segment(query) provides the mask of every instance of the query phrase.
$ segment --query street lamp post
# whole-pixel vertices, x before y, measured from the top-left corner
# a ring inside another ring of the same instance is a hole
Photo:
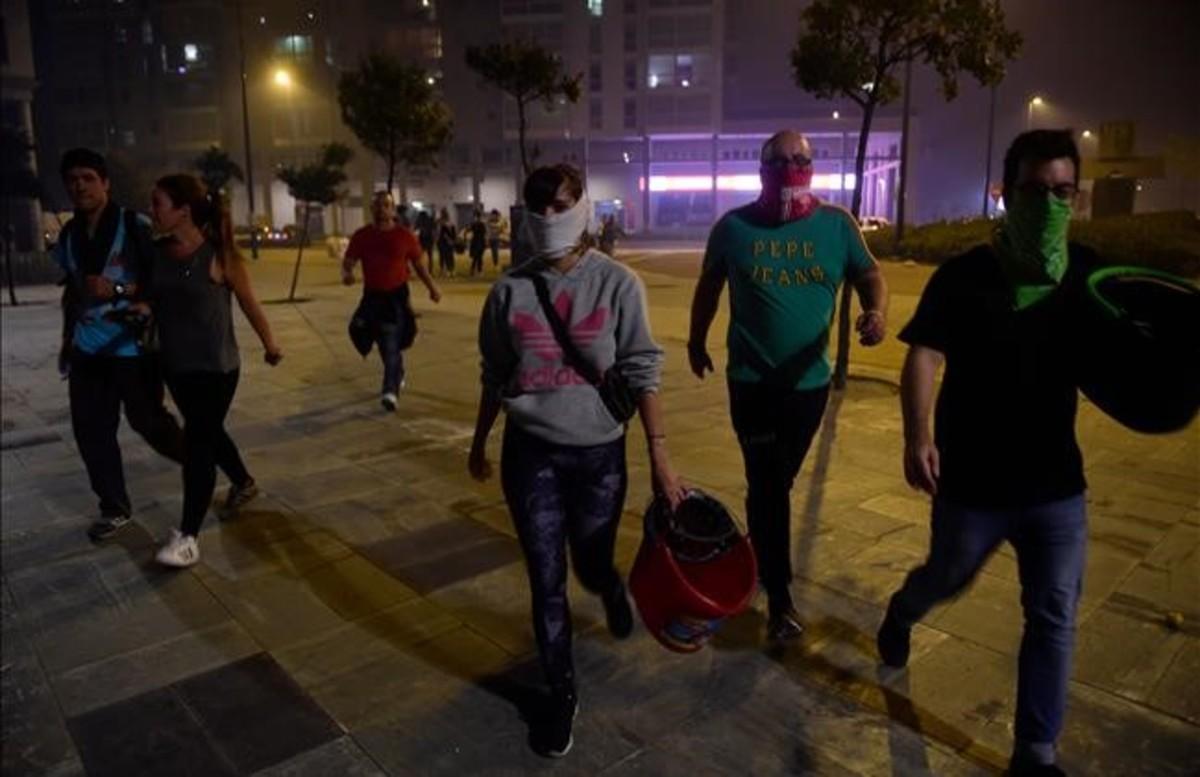
[[[1034,108],[1043,105],[1044,101],[1040,96],[1034,95],[1029,101],[1027,105],[1027,130],[1031,130],[1033,127]]]
[[[240,63],[240,76],[241,98],[243,114],[243,127],[245,162],[245,169],[248,197],[251,257],[258,259],[258,238],[256,226],[254,222],[255,202],[255,192],[251,146],[251,137],[248,113],[246,58],[240,0],[236,5],[237,17]]]

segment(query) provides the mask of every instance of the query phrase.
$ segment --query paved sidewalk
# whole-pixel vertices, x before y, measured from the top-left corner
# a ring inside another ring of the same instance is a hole
[[[1015,558],[1001,550],[971,590],[918,627],[909,671],[879,671],[872,638],[887,595],[926,551],[928,502],[903,485],[896,379],[903,349],[893,338],[876,350],[854,349],[851,387],[835,399],[793,494],[795,591],[809,628],[800,644],[779,652],[763,647],[763,616],[757,608],[727,624],[711,647],[688,657],[663,651],[640,627],[627,643],[608,637],[599,603],[571,584],[582,705],[573,752],[556,763],[530,753],[526,722],[540,688],[522,561],[497,483],[476,484],[464,472],[478,386],[475,332],[487,280],[447,280],[441,306],[413,287],[421,324],[398,414],[384,414],[378,404],[379,363],[358,359],[344,333],[358,290],[342,288],[331,259],[307,257],[299,289],[310,301],[267,308],[287,356],[276,370],[263,365],[251,332],[238,316],[245,365],[229,425],[265,495],[230,522],[210,518],[201,536],[202,563],[188,572],[170,573],[152,563],[154,546],[179,521],[180,474],[122,426],[121,439],[137,523],[117,541],[97,548],[84,535],[95,505],[71,437],[65,387],[53,369],[58,322],[53,288],[19,290],[32,304],[3,308],[2,518],[4,775],[158,775],[692,774],[967,775],[999,773],[1010,747],[1020,613]],[[1125,431],[1084,403],[1078,425],[1088,467],[1091,543],[1062,761],[1071,774],[1200,774],[1200,438],[1197,428],[1153,438]],[[696,253],[659,250],[625,256],[646,280],[655,333],[668,351],[664,396],[672,456],[684,477],[741,510],[744,488],[722,380],[695,381],[682,358]],[[650,488],[641,432],[630,433],[631,489],[619,541],[619,566],[628,572]],[[894,329],[909,316],[929,270],[889,264]],[[272,250],[252,268],[260,296],[270,299],[286,289],[292,254]],[[1183,614],[1179,629],[1166,624],[1169,611]]]

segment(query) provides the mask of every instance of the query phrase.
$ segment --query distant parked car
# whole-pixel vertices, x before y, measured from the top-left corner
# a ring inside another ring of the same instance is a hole
[[[863,232],[875,231],[893,226],[889,220],[883,217],[877,216],[869,216],[860,218],[860,226]]]

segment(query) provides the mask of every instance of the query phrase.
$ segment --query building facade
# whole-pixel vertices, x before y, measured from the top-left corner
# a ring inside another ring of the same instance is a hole
[[[298,208],[274,174],[281,165],[300,164],[313,157],[321,144],[335,140],[355,147],[347,198],[321,216],[326,231],[349,232],[364,221],[370,193],[387,181],[383,162],[360,147],[342,122],[336,96],[338,77],[371,51],[385,51],[421,65],[440,87],[454,114],[455,137],[437,165],[400,171],[397,196],[420,207],[449,206],[461,221],[474,207],[508,209],[521,179],[514,103],[483,83],[465,64],[466,48],[512,38],[533,39],[562,57],[568,73],[582,75],[582,99],[533,108],[528,139],[537,163],[567,161],[584,169],[600,214],[614,214],[631,234],[702,235],[720,213],[756,196],[759,148],[763,140],[780,127],[800,128],[813,138],[817,189],[829,201],[849,204],[858,120],[839,104],[815,101],[794,86],[787,59],[797,26],[800,0],[229,0],[48,0],[34,4],[40,84],[36,100],[42,168],[54,172],[60,152],[75,145],[89,145],[114,157],[114,185],[123,198],[140,205],[156,175],[187,167],[213,144],[226,150],[250,175],[232,188],[235,217],[241,224],[253,219],[279,227],[296,222]],[[899,164],[898,118],[886,112],[876,120],[870,143],[863,213],[893,217]],[[51,176],[48,191],[62,192]]]

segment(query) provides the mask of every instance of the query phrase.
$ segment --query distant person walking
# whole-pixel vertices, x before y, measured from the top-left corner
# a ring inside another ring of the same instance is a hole
[[[599,235],[598,246],[599,250],[615,259],[615,247],[618,237],[622,236],[623,232],[617,224],[615,215],[609,214],[603,218]]]
[[[470,271],[471,276],[482,273],[483,267],[483,258],[486,246],[487,236],[487,227],[482,219],[482,210],[476,210],[472,222],[467,228],[468,236],[468,250],[471,262]]]
[[[274,367],[283,356],[274,340],[262,306],[256,298],[244,260],[234,244],[231,220],[219,194],[208,192],[200,179],[186,173],[160,177],[152,193],[152,215],[157,233],[165,236],[155,261],[150,299],[160,338],[167,384],[184,420],[186,455],[183,468],[183,513],[180,527],[155,555],[159,563],[174,567],[190,567],[200,559],[197,537],[214,493],[217,466],[230,478],[231,486],[223,505],[226,515],[235,511],[257,496],[258,490],[224,424],[240,376],[240,358],[234,332],[231,298],[236,300],[262,342],[265,361]]]
[[[683,487],[669,463],[658,390],[661,378],[662,352],[650,335],[643,287],[634,273],[585,245],[589,209],[579,172],[566,164],[536,169],[525,182],[524,193],[533,259],[497,280],[486,300],[479,327],[483,385],[468,466],[471,476],[484,481],[492,471],[486,455],[486,440],[502,406],[507,415],[501,459],[502,488],[525,555],[531,590],[534,628],[543,669],[552,691],[548,728],[535,744],[540,753],[554,757],[564,756],[573,744],[572,723],[577,707],[567,589],[567,547],[580,583],[603,601],[610,632],[619,639],[630,635],[634,621],[623,582],[614,564],[614,547],[628,479],[625,452],[626,417],[616,418],[598,389],[573,366],[587,360],[597,373],[615,369],[634,396],[648,445],[652,488],[676,506],[683,497]],[[560,336],[568,337],[578,356],[572,357]]]
[[[487,243],[490,251],[494,269],[498,268],[501,243],[508,228],[507,222],[502,216],[499,210],[493,208],[489,213],[486,224],[487,228]]]
[[[361,228],[353,234],[342,265],[343,281],[348,286],[354,284],[354,265],[361,260],[363,268],[363,295],[352,320],[352,333],[357,326],[363,333],[366,353],[374,341],[383,363],[382,407],[389,412],[397,409],[399,391],[404,384],[405,371],[402,352],[413,340],[415,321],[411,308],[409,286],[410,266],[425,285],[433,302],[440,302],[441,295],[423,262],[416,236],[408,229],[396,223],[391,195],[387,192],[377,192],[372,203],[373,224]]]
[[[417,212],[416,221],[416,230],[421,250],[427,259],[428,265],[431,269],[435,267],[434,247],[436,235],[436,226],[433,216],[427,211],[422,210]]]
[[[437,224],[436,239],[437,247],[442,275],[448,277],[453,277],[455,268],[455,254],[458,238],[457,229],[451,220],[447,209],[443,208],[440,213]]]
[[[130,522],[133,508],[126,488],[121,451],[117,438],[122,405],[129,425],[161,455],[181,463],[184,451],[183,434],[177,421],[164,407],[165,393],[157,357],[143,348],[136,319],[129,317],[131,303],[143,299],[154,260],[149,220],[120,206],[110,198],[110,182],[104,157],[92,150],[79,148],[67,152],[61,160],[60,175],[75,209],[74,217],[64,226],[52,255],[65,274],[63,306],[64,324],[60,368],[68,375],[71,422],[74,438],[87,471],[91,488],[99,499],[99,516],[87,531],[94,541],[106,540]]]

